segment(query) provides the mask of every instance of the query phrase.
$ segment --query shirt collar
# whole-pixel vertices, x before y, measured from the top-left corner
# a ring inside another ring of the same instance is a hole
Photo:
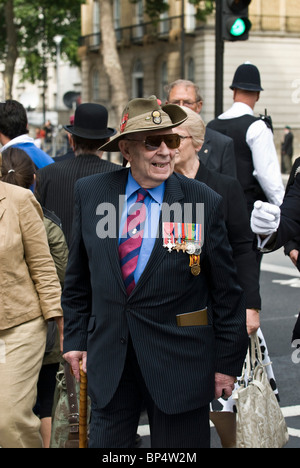
[[[234,102],[234,103],[231,108],[226,111],[221,115],[219,117],[220,119],[225,118],[236,118],[246,114],[254,115],[254,112],[252,108],[246,104],[241,102]]]
[[[14,145],[22,143],[32,143],[34,142],[33,138],[28,136],[27,134],[23,134],[11,140],[2,147],[1,150],[3,151],[8,148]]]
[[[155,201],[160,204],[162,204],[164,195],[165,187],[165,182],[163,182],[163,183],[156,187],[147,190],[153,199]],[[127,199],[132,195],[138,190],[141,188],[140,186],[133,177],[131,173],[131,170],[129,170],[128,180],[127,182],[126,191],[126,195]]]

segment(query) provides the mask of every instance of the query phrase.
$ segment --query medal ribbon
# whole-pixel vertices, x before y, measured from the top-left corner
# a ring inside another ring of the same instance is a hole
[[[200,245],[201,245],[201,237],[202,225],[194,223],[169,223],[163,222],[163,233],[164,245],[167,245],[168,241],[174,243],[176,240],[180,245],[184,241],[191,241]]]

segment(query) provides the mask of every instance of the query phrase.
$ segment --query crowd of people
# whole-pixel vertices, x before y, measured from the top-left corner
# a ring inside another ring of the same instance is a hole
[[[26,111],[20,103],[10,99],[0,105],[0,142],[2,146],[0,164],[0,259],[2,294],[0,298],[0,447],[25,448],[51,447],[51,428],[57,372],[61,363],[68,363],[74,379],[80,380],[80,365],[87,376],[91,410],[89,426],[89,448],[135,448],[141,411],[146,410],[150,427],[152,448],[210,448],[210,418],[215,425],[223,447],[235,447],[235,416],[231,393],[237,389],[251,334],[257,333],[264,353],[268,376],[277,395],[274,375],[260,323],[260,312],[264,305],[260,293],[260,266],[263,253],[284,246],[295,266],[299,266],[300,212],[299,158],[294,164],[286,192],[283,185],[270,118],[254,117],[254,108],[262,90],[259,69],[247,62],[236,69],[231,86],[234,102],[231,108],[206,125],[201,117],[203,99],[195,82],[178,80],[168,85],[165,104],[155,96],[130,100],[121,115],[119,130],[108,127],[108,110],[100,104],[85,103],[78,106],[71,124],[65,126],[71,150],[61,160],[52,158],[29,138]],[[124,167],[102,158],[105,151],[121,153]],[[285,164],[291,154],[285,137]],[[298,321],[292,338],[300,337]]]

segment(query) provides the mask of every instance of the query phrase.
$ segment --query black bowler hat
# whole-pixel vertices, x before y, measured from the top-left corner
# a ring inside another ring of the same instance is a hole
[[[232,84],[231,83],[230,89],[238,89],[250,91],[263,91],[263,88],[261,86],[260,74],[258,68],[254,65],[248,62],[246,62],[238,67],[235,73]]]
[[[110,137],[116,134],[116,130],[113,128],[107,128],[108,116],[107,109],[103,106],[98,104],[90,103],[83,103],[78,106],[75,112],[73,125],[67,125],[63,128],[68,132],[79,137],[87,139],[105,139]]]

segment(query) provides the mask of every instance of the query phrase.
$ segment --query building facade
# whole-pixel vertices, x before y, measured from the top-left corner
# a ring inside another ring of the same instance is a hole
[[[192,80],[199,85],[204,101],[202,116],[206,123],[214,117],[215,81],[215,18],[212,14],[205,23],[195,21],[195,7],[186,0],[170,0],[168,13],[161,16],[159,22],[154,26],[145,15],[143,0],[133,4],[126,0],[112,0],[115,29],[120,60],[124,73],[129,99],[154,94],[164,101],[165,97],[164,85],[181,77]],[[223,109],[228,108],[232,102],[232,92],[229,88],[235,70],[242,62],[249,61],[257,65],[261,73],[263,91],[255,109],[256,114],[264,114],[265,110],[272,115],[276,145],[279,153],[283,129],[285,125],[291,126],[295,134],[295,156],[300,153],[300,63],[299,59],[300,41],[300,0],[252,0],[249,9],[252,26],[248,41],[224,42],[224,90]],[[82,7],[82,36],[80,42],[79,53],[81,62],[82,100],[102,103],[110,109],[111,105],[111,93],[109,81],[104,70],[101,47],[100,18],[99,1],[87,0]],[[119,117],[110,112],[111,125],[118,125]]]

